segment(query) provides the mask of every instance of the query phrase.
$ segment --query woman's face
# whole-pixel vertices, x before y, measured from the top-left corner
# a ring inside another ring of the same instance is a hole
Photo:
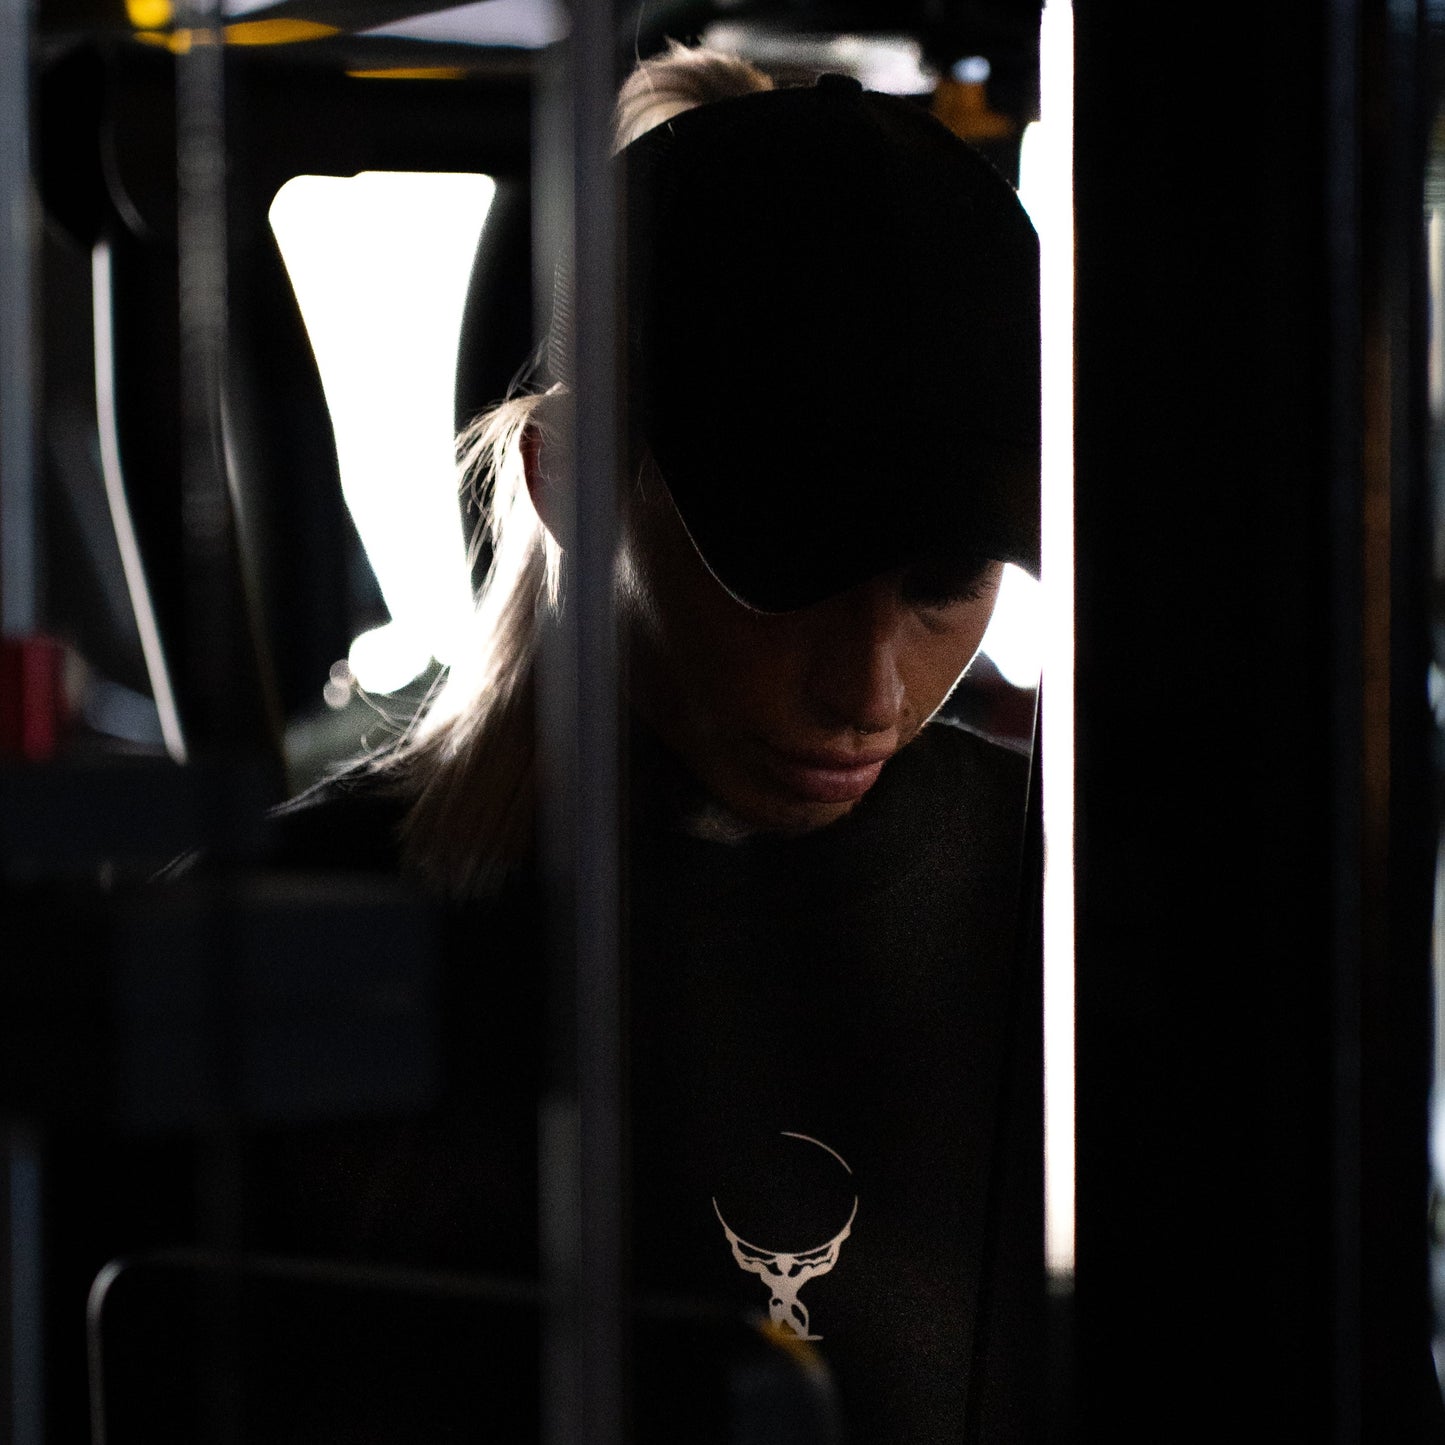
[[[979,647],[994,606],[1002,564],[972,561],[950,568],[918,567],[887,573],[806,609],[782,614],[756,613],[733,598],[708,571],[688,536],[665,488],[653,480],[628,503],[620,574],[621,608],[630,648],[629,692],[633,706],[713,797],[744,822],[771,831],[798,833],[829,824],[846,814],[875,782],[886,760],[911,740],[949,693]]]

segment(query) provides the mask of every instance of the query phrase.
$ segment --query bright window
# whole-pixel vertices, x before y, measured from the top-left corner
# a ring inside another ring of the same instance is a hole
[[[315,353],[335,433],[342,489],[394,621],[355,639],[349,659],[352,673],[366,690],[383,694],[403,688],[436,660],[447,663],[471,604],[454,464],[454,384],[457,344],[473,256],[495,187],[482,175],[365,172],[352,177],[300,176],[286,182],[272,202],[270,217]]]

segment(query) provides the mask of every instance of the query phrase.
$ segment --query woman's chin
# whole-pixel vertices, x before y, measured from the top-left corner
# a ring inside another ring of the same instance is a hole
[[[722,807],[751,831],[784,836],[802,835],[831,825],[850,813],[861,798],[861,794],[841,799],[824,799],[813,797],[799,797],[781,790],[741,784],[728,785],[727,781],[716,781],[707,789]]]

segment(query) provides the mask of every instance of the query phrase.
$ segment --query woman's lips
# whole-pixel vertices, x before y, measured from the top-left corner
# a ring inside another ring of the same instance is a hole
[[[767,756],[770,770],[784,790],[803,800],[821,803],[847,803],[857,801],[876,781],[891,751],[856,754],[823,751],[794,753],[770,749]]]

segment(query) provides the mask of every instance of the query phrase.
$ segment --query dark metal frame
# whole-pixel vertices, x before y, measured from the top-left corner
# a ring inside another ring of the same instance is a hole
[[[1263,1438],[1416,1440],[1438,1438],[1440,1401],[1430,1368],[1424,1207],[1430,1023],[1428,938],[1435,831],[1428,760],[1421,263],[1423,10],[1371,0],[1278,7],[1266,31],[1243,5],[1194,13],[1151,66],[1123,57],[1115,37],[1148,27],[1148,5],[1077,9],[1078,1109],[1077,1426],[1082,1438],[1219,1438],[1248,1401],[1250,1430]]]
[[[541,103],[558,109],[539,121],[542,212],[563,220],[560,265],[572,278],[571,348],[573,464],[559,500],[564,532],[572,539],[561,619],[544,639],[538,722],[544,787],[543,820],[555,998],[561,1001],[553,1026],[553,1087],[545,1106],[542,1137],[543,1263],[551,1295],[545,1372],[544,1437],[555,1445],[581,1440],[617,1445],[626,1437],[626,1205],[624,1013],[620,936],[620,749],[617,638],[612,597],[620,462],[616,197],[610,158],[616,59],[614,8],[608,2],[574,5],[562,87],[544,87]],[[534,281],[535,295],[548,295],[549,276]],[[536,248],[546,266],[550,247]]]

